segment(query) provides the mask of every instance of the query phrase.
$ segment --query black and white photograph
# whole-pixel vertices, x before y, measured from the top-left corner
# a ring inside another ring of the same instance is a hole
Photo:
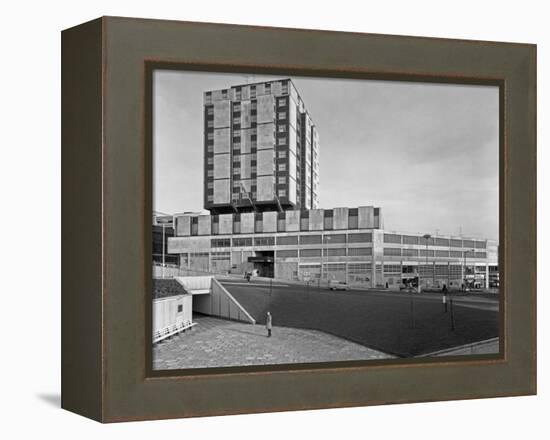
[[[499,238],[499,86],[487,85],[262,75],[158,69],[152,74],[153,162],[153,298],[152,315],[153,370],[158,370],[401,359],[423,357],[498,355],[500,351]]]

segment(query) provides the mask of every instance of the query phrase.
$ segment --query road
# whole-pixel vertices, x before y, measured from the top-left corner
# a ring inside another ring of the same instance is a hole
[[[499,336],[498,299],[469,296],[453,296],[453,313],[445,313],[441,295],[432,293],[420,294],[367,290],[331,291],[327,289],[280,282],[269,283],[262,281],[221,280],[222,283],[259,323],[263,323],[268,310],[272,313],[275,325],[320,330],[396,356],[405,357],[415,356]]]

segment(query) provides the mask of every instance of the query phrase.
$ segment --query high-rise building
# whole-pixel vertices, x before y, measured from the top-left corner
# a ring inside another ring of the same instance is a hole
[[[208,91],[204,93],[204,146],[205,152],[204,207],[214,215],[232,212],[269,211],[295,209],[307,210],[319,207],[319,137],[315,126],[291,79],[271,81],[233,86],[227,89]]]

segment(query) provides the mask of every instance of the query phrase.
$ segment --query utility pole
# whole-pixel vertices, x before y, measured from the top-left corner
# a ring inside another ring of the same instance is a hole
[[[425,263],[426,271],[427,273],[428,267],[428,241],[431,237],[431,235],[429,234],[424,234],[423,237],[425,239],[426,247],[425,255],[426,257]],[[421,291],[420,282],[420,277],[419,278],[419,292]],[[426,280],[428,277],[426,273],[426,275]],[[420,275],[420,271],[419,270],[419,275]]]

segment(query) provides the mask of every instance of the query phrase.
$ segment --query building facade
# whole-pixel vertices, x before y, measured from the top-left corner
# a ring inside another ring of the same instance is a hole
[[[425,234],[410,234],[384,231],[380,207],[371,207],[300,210],[288,210],[284,212],[242,213],[215,215],[183,215],[175,217],[175,236],[169,239],[169,253],[179,255],[181,267],[193,271],[216,273],[244,273],[255,269],[262,276],[303,281],[338,280],[362,287],[380,287],[397,289],[405,285],[441,288],[443,283],[452,289],[464,286],[488,288],[498,286],[498,244],[492,240],[442,236],[425,238]]]
[[[225,89],[204,92],[204,149],[205,157],[204,180],[204,208],[215,214],[224,214],[232,212],[263,211],[280,211],[290,209],[316,209],[319,205],[319,137],[315,126],[291,79],[284,79],[275,81],[238,85]]]

